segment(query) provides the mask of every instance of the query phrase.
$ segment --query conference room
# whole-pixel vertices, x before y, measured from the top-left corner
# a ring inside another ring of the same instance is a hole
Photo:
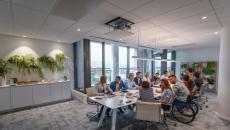
[[[230,0],[0,0],[0,130],[186,130],[230,130],[229,92],[230,76],[229,58],[230,38]]]

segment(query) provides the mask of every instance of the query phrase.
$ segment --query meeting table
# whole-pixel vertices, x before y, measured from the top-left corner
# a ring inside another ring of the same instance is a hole
[[[112,111],[112,123],[111,130],[115,130],[116,128],[116,124],[117,112],[119,108],[122,108],[136,103],[138,99],[139,95],[139,90],[127,90],[127,92],[121,92],[123,91],[116,92],[112,95],[97,96],[89,97],[91,100],[103,106],[104,106],[101,114],[100,119],[98,123],[98,127],[101,127],[104,119],[105,117],[106,111],[109,107]],[[158,87],[152,87],[154,92],[154,97],[162,96],[161,95],[161,93],[156,93],[156,89],[161,89]]]

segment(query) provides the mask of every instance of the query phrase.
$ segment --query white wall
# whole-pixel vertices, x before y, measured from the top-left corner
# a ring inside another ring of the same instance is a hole
[[[5,58],[18,54],[30,54],[36,57],[39,56],[48,55],[53,56],[58,53],[58,52],[63,51],[68,58],[68,59],[65,65],[66,67],[66,71],[61,73],[53,73],[46,71],[44,73],[45,77],[50,79],[51,80],[55,78],[56,79],[63,77],[66,74],[71,81],[72,88],[74,84],[73,79],[73,72],[74,74],[73,67],[73,49],[72,44],[61,43],[57,43],[49,41],[32,39],[27,38],[23,38],[5,35],[0,35],[0,57]],[[26,76],[30,78],[32,77],[30,76]]]
[[[176,53],[176,60],[181,61],[176,63],[176,75],[179,76],[180,74],[180,67],[181,63],[179,62],[189,62],[206,61],[219,61],[219,48],[220,50],[219,46],[213,46],[215,47],[211,47],[195,48],[191,49],[177,50]]]

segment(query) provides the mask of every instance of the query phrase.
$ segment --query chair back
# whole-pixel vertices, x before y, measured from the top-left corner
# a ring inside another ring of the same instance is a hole
[[[137,101],[136,104],[136,119],[145,121],[160,122],[161,122],[161,104],[159,103],[149,102]]]
[[[86,88],[86,93],[88,97],[90,97],[95,96],[96,92],[95,87],[88,87],[90,88]]]

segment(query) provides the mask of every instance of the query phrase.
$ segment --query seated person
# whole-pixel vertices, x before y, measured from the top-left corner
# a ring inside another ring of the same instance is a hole
[[[165,110],[169,110],[170,108],[170,106],[168,105],[172,104],[173,96],[172,90],[168,80],[166,79],[161,79],[161,87],[162,93],[160,99],[158,100],[162,105],[162,109]]]
[[[164,78],[168,79],[168,76],[169,74],[167,70],[166,69],[161,77],[161,79],[165,79]]]
[[[173,86],[172,88],[174,96],[175,96],[175,100],[183,101],[187,101],[187,99],[189,95],[190,94],[188,89],[184,84],[184,83],[176,79],[178,78],[174,75],[170,75],[172,76],[169,76],[169,80],[170,82]]]
[[[200,76],[200,73],[199,72],[195,72],[194,75],[194,79],[195,85],[197,86],[198,92],[202,86],[203,82],[203,80]]]
[[[130,73],[129,75],[129,79],[127,79],[126,84],[127,88],[130,89],[138,89],[138,85],[134,82],[134,73]]]
[[[136,78],[135,76],[134,81],[136,84],[136,85],[141,86],[142,82],[142,74],[139,70],[136,74]]]
[[[187,75],[184,75],[183,78],[183,82],[184,84],[188,89],[190,93],[191,96],[193,94],[193,90],[195,85],[194,81],[190,79],[191,78]]]
[[[107,84],[106,76],[102,75],[100,78],[99,82],[95,85],[96,93],[99,94],[107,94],[112,93],[112,90],[111,89]]]
[[[160,83],[160,77],[158,72],[156,73],[155,74],[153,77],[151,81],[152,81],[154,85],[156,85]]]
[[[145,101],[154,101],[154,95],[153,90],[150,86],[148,81],[143,81],[141,86],[139,90],[140,98],[140,100]]]
[[[127,88],[124,82],[122,81],[120,76],[116,76],[115,81],[111,82],[110,87],[114,93],[115,92],[122,90],[127,90]]]

